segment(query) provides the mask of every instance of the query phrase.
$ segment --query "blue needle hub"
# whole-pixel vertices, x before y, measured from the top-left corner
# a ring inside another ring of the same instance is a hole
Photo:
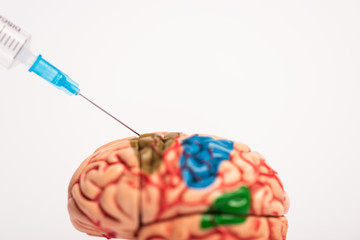
[[[65,92],[69,95],[78,95],[79,91],[80,91],[79,86],[79,84],[78,84],[71,79],[64,73],[42,58],[42,55],[39,55],[32,66],[30,67],[29,72],[33,72],[35,73],[59,89]]]

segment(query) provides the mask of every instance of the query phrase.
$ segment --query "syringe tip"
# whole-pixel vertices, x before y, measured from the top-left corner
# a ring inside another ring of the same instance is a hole
[[[34,72],[35,73],[52,84],[59,89],[65,92],[70,95],[76,95],[80,92],[79,85],[71,79],[64,73],[55,67],[44,59],[43,59],[41,55],[39,55],[29,70],[30,72]]]

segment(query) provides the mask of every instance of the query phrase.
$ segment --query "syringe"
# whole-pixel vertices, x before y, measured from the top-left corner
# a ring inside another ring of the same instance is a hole
[[[0,13],[0,64],[9,69],[13,66],[15,62],[19,62],[29,67],[29,72],[33,72],[47,81],[59,89],[70,95],[80,96],[98,108],[117,121],[136,134],[139,135],[137,132],[105,110],[80,93],[79,84],[72,80],[64,73],[45,60],[41,54],[37,56],[31,52],[29,45],[30,35],[17,25],[10,21],[2,15]]]

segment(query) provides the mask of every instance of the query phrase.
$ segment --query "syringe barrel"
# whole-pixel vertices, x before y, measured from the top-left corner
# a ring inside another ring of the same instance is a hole
[[[71,79],[64,73],[44,59],[39,55],[36,57],[31,51],[27,43],[31,36],[28,34],[19,27],[0,14],[0,64],[4,65],[6,68],[10,68],[16,60],[29,67],[29,71],[35,73],[59,89],[70,95],[78,95],[80,90],[78,84]]]
[[[7,19],[7,18],[0,14],[0,62],[4,67],[9,68],[13,65],[19,52],[30,39],[32,37],[20,27]]]

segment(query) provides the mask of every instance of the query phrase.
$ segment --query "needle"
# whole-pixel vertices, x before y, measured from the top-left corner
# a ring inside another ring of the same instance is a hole
[[[101,110],[108,115],[121,124],[133,132],[137,135],[140,136],[140,134],[121,121],[108,112],[102,108],[86,97],[79,92],[80,93],[76,94],[82,97],[89,102]]]

